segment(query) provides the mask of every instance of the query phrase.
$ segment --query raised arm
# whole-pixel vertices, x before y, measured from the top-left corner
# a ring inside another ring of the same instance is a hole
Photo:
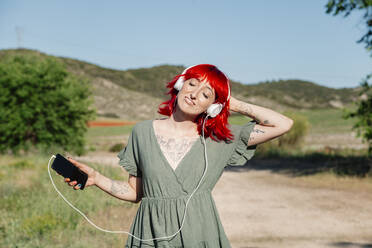
[[[247,116],[257,121],[258,124],[256,124],[250,136],[248,143],[249,146],[259,144],[270,140],[280,136],[289,131],[293,124],[293,120],[279,113],[267,108],[244,102],[231,97],[230,102],[230,110]]]

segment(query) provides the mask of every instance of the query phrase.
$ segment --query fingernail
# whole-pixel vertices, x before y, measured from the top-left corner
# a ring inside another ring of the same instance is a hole
[[[81,184],[79,184],[76,186],[80,188],[81,186]]]

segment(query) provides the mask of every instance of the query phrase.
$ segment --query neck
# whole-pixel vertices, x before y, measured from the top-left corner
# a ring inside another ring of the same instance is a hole
[[[175,110],[171,115],[169,119],[168,118],[169,123],[173,130],[175,130],[180,133],[184,133],[185,136],[199,136],[197,129],[197,125],[194,121],[197,116],[191,115],[187,115],[181,111],[180,110],[176,104],[176,108]],[[185,130],[189,130],[186,133]]]

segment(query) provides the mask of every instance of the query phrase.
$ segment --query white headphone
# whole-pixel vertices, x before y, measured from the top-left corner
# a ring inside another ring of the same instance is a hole
[[[221,104],[222,103],[215,103],[210,105],[207,110],[207,115],[213,118],[219,114],[222,110],[226,103],[230,98],[230,91],[229,82],[227,82],[228,88],[228,97],[225,103]],[[174,86],[175,89],[179,91],[181,90],[185,81],[185,79],[184,75],[187,71],[189,69],[195,66],[196,65],[192,66],[191,66],[185,69],[182,73],[183,76],[180,76]],[[224,74],[226,78],[227,78],[225,74]],[[221,72],[223,73],[222,70]]]

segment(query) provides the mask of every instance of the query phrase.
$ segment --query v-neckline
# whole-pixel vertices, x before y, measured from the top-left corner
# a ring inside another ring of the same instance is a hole
[[[177,172],[184,162],[189,155],[190,157],[190,155],[200,142],[201,137],[199,134],[199,136],[188,151],[182,158],[174,170],[167,159],[164,154],[157,139],[154,126],[154,120],[151,120],[150,122],[151,128],[151,132],[154,139],[154,141],[156,144],[156,146],[164,162],[169,169],[177,176]]]

